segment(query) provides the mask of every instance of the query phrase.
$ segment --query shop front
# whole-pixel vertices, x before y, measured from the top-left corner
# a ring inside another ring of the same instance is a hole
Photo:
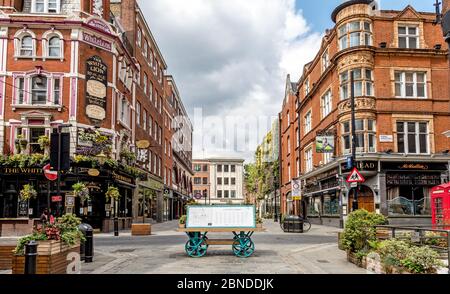
[[[395,224],[431,224],[431,189],[435,186],[439,185],[448,180],[448,170],[447,163],[429,162],[381,162],[380,182],[382,203],[382,213],[389,217],[390,223]]]
[[[155,178],[149,173],[147,179],[144,181],[137,181],[137,190],[135,194],[134,209],[134,221],[139,222],[143,221],[152,223],[153,222],[159,222],[163,221],[164,202],[163,197],[164,185],[159,179]]]
[[[16,220],[26,219],[30,220],[29,231],[33,225],[39,223],[39,219],[44,210],[48,209],[53,216],[58,217],[68,212],[73,213],[83,220],[102,232],[112,232],[113,217],[117,214],[120,229],[127,229],[131,227],[132,207],[132,195],[136,186],[134,177],[119,169],[111,169],[106,167],[98,168],[81,167],[74,164],[69,172],[65,173],[61,176],[60,193],[58,193],[57,181],[51,181],[46,178],[42,166],[28,167],[0,167],[0,221],[18,219]],[[106,199],[105,192],[112,186],[117,188],[120,195],[114,210],[114,203]],[[73,186],[80,182],[87,191],[87,198],[75,197]],[[21,195],[25,189],[29,189],[29,193],[34,195],[25,200]]]
[[[304,179],[304,185],[301,193],[304,195],[304,200],[303,204],[306,208],[306,214],[312,223],[334,226],[339,226],[340,216],[340,211],[339,207],[341,190],[339,178],[339,169],[335,167],[311,177]]]

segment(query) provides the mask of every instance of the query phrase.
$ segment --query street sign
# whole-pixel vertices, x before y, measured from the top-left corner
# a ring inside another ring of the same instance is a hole
[[[197,193],[194,195],[195,199],[199,200],[203,198],[203,197],[201,193]]]
[[[350,174],[347,179],[347,183],[361,183],[365,182],[365,179],[358,170],[357,168],[354,168],[352,172]]]
[[[352,182],[354,183],[350,183],[350,187],[353,188],[357,188],[358,187],[358,183],[356,182]]]
[[[291,184],[292,196],[294,200],[294,197],[301,197],[301,181],[298,179],[294,179],[291,182]]]
[[[52,202],[61,202],[62,200],[62,196],[52,196]]]
[[[58,172],[57,171],[53,171],[51,170],[51,166],[52,165],[48,164],[43,168],[44,174],[45,176],[48,180],[53,181],[57,180],[58,176]]]

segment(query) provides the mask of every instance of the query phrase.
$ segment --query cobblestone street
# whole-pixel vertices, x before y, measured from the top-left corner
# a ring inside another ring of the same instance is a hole
[[[176,232],[177,222],[171,222],[153,225],[153,235],[148,237],[131,237],[130,232],[121,232],[120,237],[114,237],[110,234],[104,234],[94,235],[95,251],[94,262],[90,264],[82,263],[82,274],[133,274],[137,273],[150,274],[290,274],[341,274],[345,273],[362,274],[367,272],[347,262],[345,252],[339,250],[337,246],[337,235],[338,229],[334,228],[314,225],[308,233],[302,234],[288,234],[281,231],[279,224],[272,221],[266,221],[264,225],[268,230],[263,233],[256,233],[253,238],[256,250],[252,257],[245,259],[236,258],[231,250],[231,246],[212,246],[205,257],[198,259],[188,258],[183,248],[187,240],[183,233]],[[231,235],[217,234],[211,234],[210,238],[229,238]]]

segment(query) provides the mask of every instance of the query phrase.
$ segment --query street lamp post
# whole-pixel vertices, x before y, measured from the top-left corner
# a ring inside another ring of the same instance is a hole
[[[350,72],[351,94],[351,113],[352,135],[352,169],[356,167],[356,129],[355,108],[355,97],[354,72],[352,69]],[[354,191],[353,195],[352,210],[354,211],[358,210],[358,187],[357,187],[352,191]]]

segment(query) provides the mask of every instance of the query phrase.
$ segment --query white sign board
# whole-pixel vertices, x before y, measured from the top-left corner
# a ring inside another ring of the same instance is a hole
[[[188,206],[187,215],[186,228],[256,228],[256,223],[255,206],[203,206],[192,205],[194,206]]]
[[[391,135],[380,135],[380,142],[383,143],[389,143],[393,142],[393,136]]]
[[[298,179],[294,179],[291,181],[291,185],[292,197],[301,197],[301,181]]]

